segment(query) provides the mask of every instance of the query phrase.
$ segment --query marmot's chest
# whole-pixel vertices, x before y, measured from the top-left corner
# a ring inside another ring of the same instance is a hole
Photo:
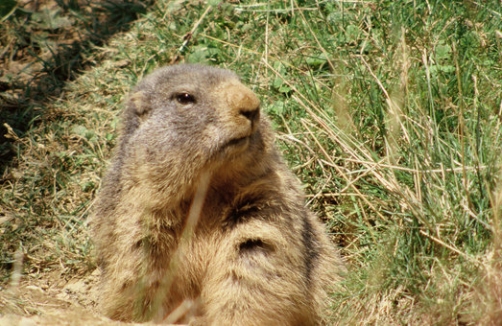
[[[239,194],[233,197],[213,196],[210,194],[205,202],[197,223],[198,227],[202,232],[208,231],[209,233],[218,232],[224,233],[229,231],[239,224],[245,223],[254,219],[259,219],[266,215],[269,218],[279,211],[284,210],[280,208],[285,205],[282,201],[275,200],[273,195],[254,194]]]

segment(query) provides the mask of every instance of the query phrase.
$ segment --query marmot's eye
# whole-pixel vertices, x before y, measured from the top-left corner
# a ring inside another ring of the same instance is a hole
[[[197,101],[196,100],[194,96],[188,93],[184,92],[183,93],[179,93],[174,96],[174,97],[178,103],[183,104],[181,105],[193,104]]]

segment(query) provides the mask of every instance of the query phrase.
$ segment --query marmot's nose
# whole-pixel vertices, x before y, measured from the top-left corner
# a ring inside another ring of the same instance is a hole
[[[259,119],[260,112],[260,102],[256,95],[249,89],[245,86],[239,83],[235,83],[228,86],[226,90],[228,96],[227,98],[229,107],[233,111],[233,115],[238,116],[242,116],[246,118],[253,123]]]
[[[254,121],[258,120],[259,116],[259,107],[256,108],[251,110],[242,110],[241,108],[240,114],[247,118],[248,119],[253,122]]]

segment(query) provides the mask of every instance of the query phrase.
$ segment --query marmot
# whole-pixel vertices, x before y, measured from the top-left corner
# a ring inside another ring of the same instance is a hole
[[[305,207],[304,198],[298,180],[287,168],[274,144],[274,135],[268,119],[261,114],[259,98],[231,71],[207,66],[186,64],[160,68],[142,80],[130,95],[123,113],[123,126],[114,158],[97,199],[91,227],[102,273],[102,310],[109,318],[125,321],[152,321],[162,323],[187,323],[194,325],[322,325],[330,286],[339,281],[343,264],[323,229],[322,223]]]

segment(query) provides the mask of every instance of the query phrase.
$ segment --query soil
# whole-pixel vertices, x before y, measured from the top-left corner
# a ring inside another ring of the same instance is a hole
[[[116,322],[99,315],[96,310],[96,303],[99,289],[96,285],[99,277],[99,269],[95,272],[84,278],[76,278],[67,282],[60,279],[58,273],[46,274],[37,280],[22,281],[19,285],[13,284],[3,291],[0,297],[0,306],[3,310],[0,316],[0,326],[23,325],[21,326],[48,325],[121,325],[125,323]]]

